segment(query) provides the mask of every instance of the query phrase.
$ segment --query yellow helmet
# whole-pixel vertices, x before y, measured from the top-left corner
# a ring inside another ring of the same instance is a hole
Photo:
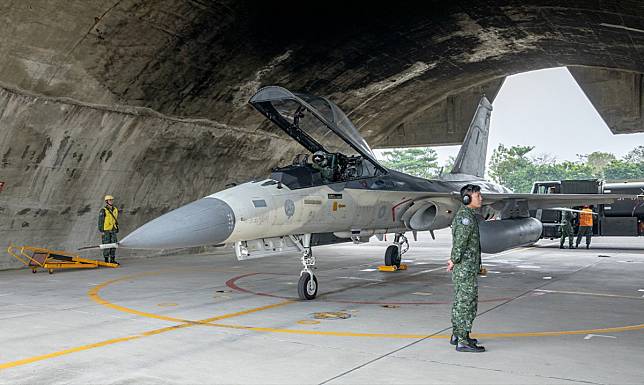
[[[106,195],[104,199],[105,201],[109,200],[113,200],[115,198],[111,195]]]

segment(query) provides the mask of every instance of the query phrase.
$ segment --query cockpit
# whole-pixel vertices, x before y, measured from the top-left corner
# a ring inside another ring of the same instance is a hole
[[[250,103],[260,112],[308,150],[310,153],[297,155],[290,165],[273,169],[272,178],[292,189],[342,182],[385,174],[387,169],[378,164],[372,151],[362,136],[340,108],[326,98],[291,92],[281,87],[272,86],[262,88],[251,98]]]

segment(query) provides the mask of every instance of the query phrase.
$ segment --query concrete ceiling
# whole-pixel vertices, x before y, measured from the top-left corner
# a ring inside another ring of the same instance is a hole
[[[53,96],[63,96],[90,103],[146,106],[165,114],[189,117],[202,117],[237,126],[255,126],[259,121],[246,102],[256,89],[264,84],[279,84],[298,90],[330,96],[347,110],[372,141],[381,142],[388,132],[417,118],[418,114],[449,97],[514,73],[557,66],[585,66],[644,73],[644,4],[640,1],[550,1],[414,1],[383,5],[368,1],[329,1],[303,4],[299,1],[261,2],[252,1],[140,0],[101,1],[77,0],[11,0],[1,7],[0,81],[27,90]]]
[[[23,233],[30,224],[17,214],[27,208],[59,213],[77,205],[94,209],[96,196],[108,191],[127,191],[126,203],[135,213],[130,223],[132,227],[165,209],[220,188],[232,178],[253,177],[261,167],[240,167],[249,163],[268,167],[287,160],[299,148],[287,142],[246,103],[248,99],[261,85],[276,84],[295,90],[328,96],[346,110],[373,147],[459,143],[481,92],[493,97],[508,74],[567,65],[614,132],[643,132],[641,75],[644,71],[644,5],[642,1],[410,1],[377,5],[372,1],[327,1],[323,2],[222,0],[5,0],[0,5],[0,154],[0,177],[10,180],[0,198],[0,216],[7,216],[0,228]],[[70,227],[83,229],[82,239],[92,236],[93,213],[70,222]],[[204,143],[213,153],[201,158],[194,154],[194,148],[205,154]],[[200,170],[197,175],[185,181],[188,170]],[[78,193],[86,185],[94,186],[88,193]],[[158,203],[149,197],[162,190]],[[190,168],[176,166],[188,159]],[[106,160],[105,153],[121,154]],[[185,182],[197,187],[185,190]]]

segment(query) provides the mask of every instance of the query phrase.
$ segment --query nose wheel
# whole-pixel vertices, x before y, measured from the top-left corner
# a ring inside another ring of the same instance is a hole
[[[303,266],[298,283],[298,295],[301,300],[311,300],[316,297],[318,290],[318,281],[312,270],[315,269],[315,265],[316,261],[313,255],[310,243],[311,234],[305,234],[300,236],[290,236],[292,241],[298,246],[302,252],[301,262]]]
[[[301,299],[306,300],[311,300],[315,298],[317,294],[318,288],[318,281],[316,276],[311,273],[303,272],[300,277],[298,284],[298,294]]]
[[[401,259],[401,257],[399,253],[399,247],[396,245],[391,245],[387,247],[385,254],[385,265],[388,266],[395,266],[400,267]]]
[[[385,254],[385,266],[395,266],[398,268],[400,268],[402,257],[403,254],[409,250],[409,244],[407,238],[402,234],[396,234],[394,240],[394,244],[387,247]]]

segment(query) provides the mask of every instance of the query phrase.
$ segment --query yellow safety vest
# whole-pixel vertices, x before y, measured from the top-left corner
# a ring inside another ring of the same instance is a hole
[[[104,231],[110,231],[114,230],[118,228],[117,222],[118,214],[118,209],[114,206],[111,214],[108,209],[105,207],[103,209],[105,212],[105,216],[104,223],[103,228],[104,226]]]

